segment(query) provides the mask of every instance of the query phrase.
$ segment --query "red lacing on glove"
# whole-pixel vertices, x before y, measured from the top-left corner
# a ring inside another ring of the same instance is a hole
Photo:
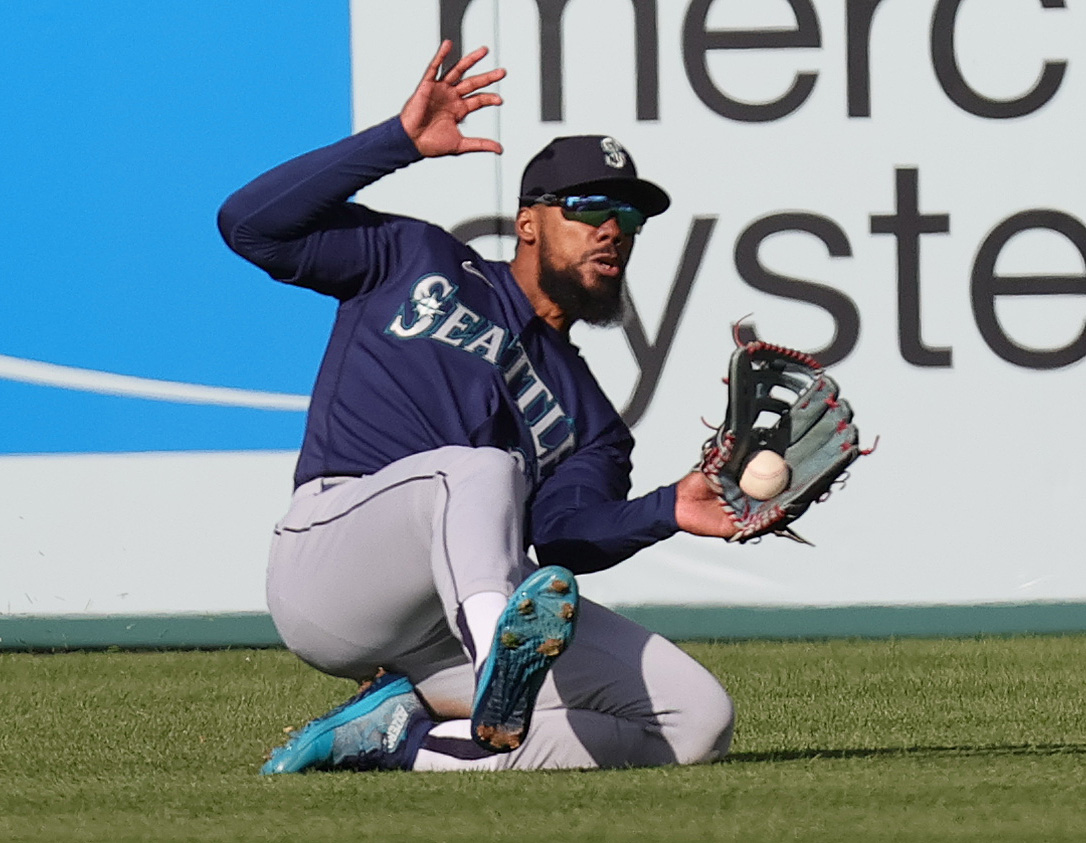
[[[721,494],[722,488],[719,482],[718,475],[729,462],[735,441],[735,434],[729,430],[709,438],[704,444],[702,450],[702,458],[699,469],[706,478],[714,492]]]
[[[776,352],[799,362],[821,373],[823,366],[812,356],[795,349],[759,340],[745,344],[740,340],[739,331],[740,325],[754,314],[747,314],[736,321],[733,327],[733,340],[737,348],[742,347],[751,355],[759,351],[767,350]]]
[[[734,538],[749,536],[767,529],[784,518],[786,514],[784,508],[778,504],[774,506],[763,510],[752,517],[748,517],[739,523],[740,530]]]
[[[814,357],[798,350],[762,341],[757,341],[746,344],[745,349],[751,355],[764,350],[772,351],[797,361],[808,367],[821,372],[822,366]]]

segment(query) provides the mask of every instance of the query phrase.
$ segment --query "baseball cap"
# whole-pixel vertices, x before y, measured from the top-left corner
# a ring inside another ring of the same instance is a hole
[[[601,194],[629,203],[647,216],[654,216],[664,212],[671,203],[668,194],[656,184],[638,177],[635,164],[628,151],[613,137],[596,135],[579,135],[555,138],[529,161],[523,172],[520,195],[520,204],[530,204],[546,194],[559,196]]]

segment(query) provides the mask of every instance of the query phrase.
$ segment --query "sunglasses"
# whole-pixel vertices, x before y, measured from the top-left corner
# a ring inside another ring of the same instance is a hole
[[[628,203],[601,195],[559,197],[553,194],[545,194],[534,200],[533,204],[542,204],[548,206],[561,208],[563,215],[566,219],[585,223],[597,228],[611,218],[615,218],[620,230],[624,235],[631,236],[639,233],[646,220],[646,216],[636,208]]]

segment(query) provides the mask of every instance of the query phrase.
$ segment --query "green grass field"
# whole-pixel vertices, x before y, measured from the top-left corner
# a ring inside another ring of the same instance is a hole
[[[950,640],[699,643],[686,648],[722,678],[738,702],[738,728],[730,760],[706,767],[615,771],[476,774],[332,773],[263,778],[256,773],[266,748],[281,741],[284,725],[299,725],[351,693],[349,684],[321,676],[278,650],[153,653],[0,654],[0,841],[546,840],[595,841],[717,840],[1082,841],[1086,833],[1086,636]]]

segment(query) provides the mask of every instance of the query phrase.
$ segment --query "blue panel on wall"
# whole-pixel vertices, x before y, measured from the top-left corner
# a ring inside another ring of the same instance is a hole
[[[104,395],[70,384],[24,384],[19,361],[41,361],[83,371],[116,373],[143,379],[305,395],[312,384],[335,303],[274,282],[225,248],[214,225],[218,206],[229,193],[265,169],[310,148],[334,141],[350,131],[349,10],[347,0],[298,3],[250,0],[173,2],[0,3],[0,174],[3,214],[0,236],[0,408],[5,420],[0,453],[293,448],[300,443],[303,415],[298,409],[258,410]]]

